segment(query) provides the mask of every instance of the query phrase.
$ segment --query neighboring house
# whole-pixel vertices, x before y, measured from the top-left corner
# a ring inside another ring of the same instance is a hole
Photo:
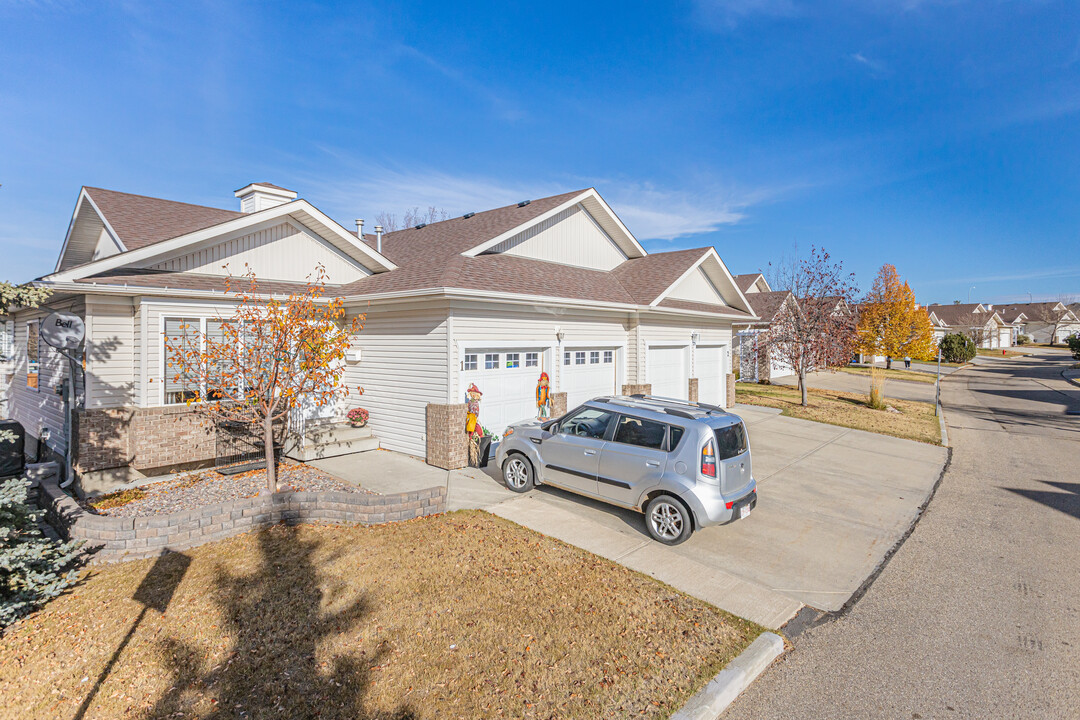
[[[320,262],[329,273],[328,295],[343,297],[349,316],[367,315],[346,367],[345,381],[366,391],[337,407],[307,409],[296,421],[305,425],[339,419],[349,407],[361,405],[370,410],[370,426],[384,448],[409,453],[444,467],[462,464],[465,389],[473,382],[483,390],[480,422],[498,434],[510,422],[535,415],[534,391],[541,371],[549,373],[559,410],[594,396],[650,389],[655,394],[727,405],[731,371],[732,323],[756,320],[751,306],[713,247],[649,255],[594,189],[576,191],[378,236],[348,231],[294,192],[262,182],[237,190],[241,211],[231,211],[92,188],[82,188],[54,272],[38,281],[55,292],[44,308],[15,310],[15,369],[10,383],[10,413],[36,438],[44,426],[51,430],[50,450],[65,451],[63,399],[54,392],[66,371],[57,354],[37,339],[37,322],[53,308],[73,312],[86,319],[84,407],[78,409],[78,471],[125,480],[215,457],[213,426],[186,404],[166,365],[164,338],[186,323],[212,332],[215,318],[229,316],[237,301],[225,291],[226,264],[237,276],[250,264],[260,280],[260,291],[280,296],[305,288],[305,279]]]
[[[797,303],[791,291],[773,291],[761,272],[735,276],[736,283],[744,293],[758,319],[748,323],[734,323],[734,330],[736,334],[735,347],[740,381],[768,382],[772,379],[793,374],[792,368],[784,362],[772,348],[765,348],[759,340],[783,311],[793,311]]]
[[[1027,334],[1033,343],[1042,344],[1050,344],[1052,336],[1054,344],[1064,343],[1069,336],[1080,333],[1080,316],[1068,306],[1060,302],[1041,302],[1000,306],[996,308],[1006,321],[1012,323],[1016,334]]]
[[[993,306],[980,303],[942,305],[934,304],[926,306],[934,331],[935,341],[939,341],[944,335],[958,333],[970,337],[979,348],[995,349],[1013,346],[1013,326],[1005,321],[1000,313]]]

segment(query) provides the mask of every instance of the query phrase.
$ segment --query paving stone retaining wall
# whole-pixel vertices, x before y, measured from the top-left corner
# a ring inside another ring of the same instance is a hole
[[[158,555],[165,551],[180,551],[264,526],[280,523],[375,524],[412,519],[446,511],[446,489],[441,487],[391,495],[344,492],[282,492],[231,501],[175,513],[136,517],[114,517],[87,513],[57,485],[57,477],[54,473],[37,481],[37,501],[50,524],[66,538],[86,541],[84,549],[93,552],[91,562],[114,562]]]

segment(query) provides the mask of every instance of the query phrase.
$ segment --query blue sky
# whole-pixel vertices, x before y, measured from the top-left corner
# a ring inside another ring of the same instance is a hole
[[[1080,293],[1080,3],[1048,0],[742,0],[652,3],[394,3],[390,4],[43,2],[0,0],[0,277],[20,281],[51,271],[81,184],[234,208],[233,190],[253,180],[291,187],[350,228],[354,218],[430,204],[458,213],[595,185],[650,251],[715,245],[733,273],[753,272],[797,248],[822,245],[856,273],[864,290],[882,262],[893,262],[924,302],[971,298],[996,302]]]

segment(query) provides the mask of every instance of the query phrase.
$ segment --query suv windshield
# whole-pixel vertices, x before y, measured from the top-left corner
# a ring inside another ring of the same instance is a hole
[[[722,461],[743,453],[747,451],[747,446],[745,430],[742,423],[738,423],[714,430],[718,448],[717,458]]]

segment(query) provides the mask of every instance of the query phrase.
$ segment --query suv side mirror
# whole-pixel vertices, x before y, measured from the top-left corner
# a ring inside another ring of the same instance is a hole
[[[541,441],[551,439],[554,435],[554,433],[550,431],[546,430],[541,432],[540,437]]]

